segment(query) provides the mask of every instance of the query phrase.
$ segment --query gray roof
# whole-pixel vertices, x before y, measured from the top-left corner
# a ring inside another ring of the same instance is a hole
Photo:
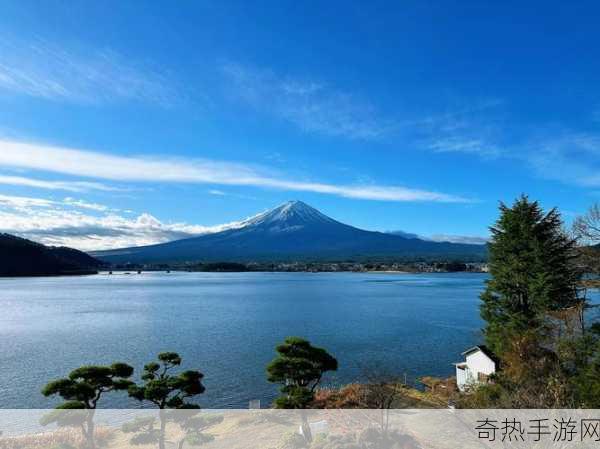
[[[487,346],[483,345],[477,345],[467,350],[462,353],[463,356],[466,356],[472,353],[479,351],[485,354],[486,356],[497,364],[499,363],[499,359],[497,357]]]

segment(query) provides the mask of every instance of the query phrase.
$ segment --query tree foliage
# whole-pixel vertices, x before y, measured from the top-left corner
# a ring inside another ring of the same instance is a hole
[[[199,370],[187,370],[177,374],[173,374],[173,369],[181,365],[182,360],[178,353],[172,352],[163,352],[158,355],[158,360],[145,365],[142,377],[143,385],[130,385],[129,390],[129,395],[137,400],[151,402],[162,410],[159,414],[160,424],[160,429],[158,434],[159,448],[164,449],[165,445],[165,430],[169,416],[162,411],[165,409],[190,409],[199,408],[198,404],[190,403],[189,399],[202,393],[206,390],[202,383],[203,375]]]
[[[201,381],[204,376],[200,371],[192,370],[184,371],[176,375],[172,374],[172,370],[181,364],[181,358],[176,352],[166,352],[158,354],[158,362],[152,362],[144,366],[142,377],[144,383],[140,385],[130,385],[129,390],[129,396],[141,401],[149,401],[161,409],[170,408],[185,408],[198,407],[194,404],[187,402],[188,399],[203,393],[205,389]]]
[[[125,433],[132,433],[134,434],[130,441],[131,445],[145,445],[154,444],[159,441],[160,434],[160,430],[155,428],[155,418],[151,416],[146,417],[136,417],[133,421],[122,424],[121,430]]]
[[[176,410],[172,411],[173,415],[172,420],[177,423],[183,432],[177,444],[177,449],[183,449],[185,443],[192,446],[198,446],[214,440],[213,436],[205,432],[206,429],[222,422],[224,418],[222,414],[208,413],[201,413],[200,410],[189,409],[187,410]]]
[[[569,386],[572,392],[573,398],[571,407],[592,408],[600,408],[600,323],[595,322],[584,335],[577,339],[563,341],[559,348],[559,352],[566,378],[569,380]]]
[[[297,337],[287,337],[284,342],[276,347],[278,355],[267,367],[268,381],[282,384],[280,391],[282,395],[274,401],[277,408],[285,408],[300,409],[307,408],[314,399],[314,392],[321,380],[325,372],[337,370],[338,366],[337,360],[324,349],[312,346],[307,340]]]
[[[100,261],[80,251],[64,247],[50,247],[22,238],[8,234],[0,233],[0,276],[37,276],[71,274],[84,274],[95,273],[103,265]]]
[[[124,363],[116,363],[109,366],[83,366],[72,371],[67,377],[49,382],[41,391],[44,396],[60,395],[65,401],[55,411],[44,416],[41,421],[43,425],[54,423],[63,426],[80,426],[88,448],[93,449],[95,445],[94,432],[94,411],[103,395],[112,391],[126,390],[134,383],[129,380],[134,371],[132,367]],[[77,412],[78,410],[88,410],[84,413]]]
[[[538,203],[522,196],[510,207],[500,204],[500,218],[491,229],[492,239],[489,245],[489,264],[491,277],[482,296],[481,314],[487,325],[484,331],[488,346],[500,356],[513,348],[509,347],[518,336],[533,330],[542,338],[548,313],[567,309],[581,303],[578,286],[582,273],[576,263],[575,242],[563,231],[561,218],[556,208],[544,213]]]
[[[537,203],[523,195],[510,207],[500,204],[501,216],[493,227],[490,245],[490,279],[482,296],[481,315],[487,323],[484,331],[487,343],[500,358],[501,370],[492,376],[492,382],[482,386],[462,399],[462,406],[480,408],[567,408],[600,406],[600,329],[598,323],[586,329],[584,323],[589,305],[581,288],[583,269],[575,241],[564,232],[560,215],[554,208],[545,214]]]
[[[65,408],[95,409],[102,395],[108,392],[118,390],[127,390],[133,383],[128,379],[133,373],[133,368],[125,363],[116,363],[110,366],[83,366],[72,371],[67,378],[60,379],[49,382],[42,390],[42,395],[47,396],[58,395],[67,401],[58,407]]]

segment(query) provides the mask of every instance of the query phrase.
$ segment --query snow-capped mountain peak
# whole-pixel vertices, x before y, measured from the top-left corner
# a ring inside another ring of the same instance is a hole
[[[126,248],[95,254],[105,260],[115,263],[178,261],[247,261],[268,260],[272,261],[287,260],[324,260],[363,259],[369,257],[415,257],[439,255],[446,257],[464,256],[482,257],[486,250],[483,246],[433,242],[359,229],[328,217],[312,207],[300,201],[290,201],[248,219],[222,227],[222,231],[156,245],[134,248]]]
[[[290,201],[249,219],[245,222],[243,227],[264,225],[269,226],[275,226],[281,228],[295,228],[312,224],[331,224],[336,223],[335,220],[331,219],[314,208],[301,201],[296,200]]]

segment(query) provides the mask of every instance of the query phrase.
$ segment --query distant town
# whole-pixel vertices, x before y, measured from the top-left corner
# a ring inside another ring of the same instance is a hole
[[[346,261],[348,262],[258,262],[240,263],[230,262],[208,263],[158,264],[124,264],[111,266],[111,270],[116,271],[136,272],[147,271],[176,271],[199,272],[379,272],[432,273],[463,272],[469,272],[484,273],[488,272],[488,264],[481,262],[472,262],[468,263],[458,262],[391,262],[387,263]]]

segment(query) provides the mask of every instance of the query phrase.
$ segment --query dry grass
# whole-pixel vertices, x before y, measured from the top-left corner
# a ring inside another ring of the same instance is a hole
[[[316,392],[315,399],[312,408],[319,409],[360,409],[369,408],[366,399],[367,395],[366,386],[362,384],[350,384],[338,389],[321,389]],[[394,400],[391,408],[404,409],[445,408],[447,404],[448,396],[430,392],[423,392],[413,388],[406,387],[402,387],[399,393]]]
[[[35,434],[0,438],[0,449],[51,449],[55,447],[70,447],[79,448],[83,446],[84,440],[80,430],[72,428],[67,428],[54,431]],[[99,447],[106,446],[113,437],[115,432],[111,429],[101,427],[96,429],[96,441]]]
[[[316,392],[314,402],[311,408],[322,409],[349,409],[362,408],[364,394],[364,386],[360,384],[350,384],[337,389],[321,389]]]

